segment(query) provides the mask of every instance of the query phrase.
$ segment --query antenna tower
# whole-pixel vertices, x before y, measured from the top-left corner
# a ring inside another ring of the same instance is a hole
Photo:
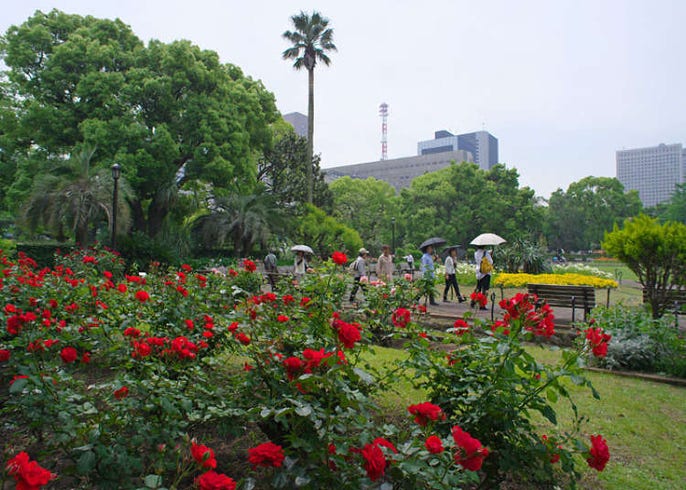
[[[387,147],[387,124],[388,110],[388,106],[385,102],[379,105],[379,114],[382,119],[382,124],[381,128],[382,132],[381,145],[381,160],[388,160]]]

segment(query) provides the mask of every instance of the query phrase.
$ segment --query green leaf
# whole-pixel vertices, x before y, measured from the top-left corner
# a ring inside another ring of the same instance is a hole
[[[92,451],[86,451],[78,459],[76,468],[78,473],[82,475],[86,475],[92,471],[95,467],[96,463],[96,454]]]
[[[295,413],[299,415],[304,417],[308,416],[312,413],[312,409],[311,405],[307,404],[305,405],[301,405],[297,407],[296,406]]]
[[[558,397],[557,393],[553,390],[551,389],[547,389],[546,392],[547,399],[553,403],[555,403],[558,401]]]
[[[16,394],[21,393],[26,386],[28,382],[28,378],[23,378],[19,379],[16,379],[11,385],[9,390],[10,394]]]
[[[147,488],[156,489],[157,489],[161,486],[162,482],[162,478],[160,475],[150,474],[151,475],[147,475],[144,479],[144,483]]]

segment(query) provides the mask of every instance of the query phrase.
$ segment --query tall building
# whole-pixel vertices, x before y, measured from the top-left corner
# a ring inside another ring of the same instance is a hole
[[[283,115],[284,120],[285,120],[293,126],[297,135],[307,138],[308,121],[307,116],[301,113],[297,112],[294,112]]]
[[[686,172],[686,151],[681,144],[662,144],[652,147],[616,151],[616,166],[617,178],[624,186],[625,190],[637,190],[644,207],[652,207],[658,204],[669,200],[675,190],[676,185],[685,183]]]
[[[446,130],[435,131],[435,138],[432,140],[420,141],[418,144],[418,155],[424,155],[438,153],[449,151],[462,150],[470,152],[474,158],[474,162],[478,164],[483,170],[489,170],[498,163],[498,139],[486,131],[480,131],[458,135],[454,135]]]
[[[388,182],[395,187],[397,191],[403,188],[409,187],[411,182],[415,177],[447,167],[453,162],[457,163],[474,161],[471,153],[461,150],[384,160],[365,163],[341,166],[324,169],[326,181],[330,182],[340,177],[346,176],[363,179],[371,177]]]

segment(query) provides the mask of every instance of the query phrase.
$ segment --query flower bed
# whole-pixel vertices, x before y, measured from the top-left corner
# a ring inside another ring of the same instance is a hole
[[[499,273],[494,277],[493,284],[496,286],[501,286],[507,288],[526,288],[527,284],[533,283],[540,284],[569,285],[581,285],[592,286],[596,288],[617,288],[618,284],[615,280],[611,279],[576,273],[546,274],[503,273]]]
[[[590,440],[581,431],[582,415],[577,415],[571,432],[559,432],[553,400],[569,397],[563,379],[592,388],[576,363],[583,352],[604,351],[602,331],[589,334],[555,366],[540,365],[522,348],[522,341],[553,335],[551,309],[535,306],[535,297],[521,294],[501,304],[508,313],[492,325],[483,325],[492,335],[476,338],[465,321],[456,325],[444,342],[462,347],[448,354],[430,348],[426,332],[412,319],[418,309],[411,301],[416,295],[413,283],[404,280],[374,288],[373,307],[360,325],[340,309],[349,281],[340,254],[295,286],[284,284],[278,294],[256,291],[254,264],[247,260],[224,276],[199,274],[186,265],[178,270],[161,270],[153,266],[148,274],[122,275],[120,262],[110,254],[84,251],[62,258],[54,269],[40,269],[24,255],[16,263],[2,256],[1,316],[6,328],[0,334],[0,395],[3,419],[2,450],[7,462],[5,476],[28,488],[37,488],[49,481],[64,488],[254,488],[360,488],[401,486],[407,488],[460,488],[519,474],[538,481],[567,482],[578,477],[575,468],[581,458],[600,471],[610,458],[604,438],[594,435]],[[428,401],[408,407],[407,421],[399,425],[386,423],[374,401],[402,377],[426,389]],[[406,363],[375,371],[360,356],[379,337],[403,338],[411,355]],[[246,427],[254,428],[250,446],[234,454],[216,452],[219,433],[242,433]],[[543,438],[531,421],[531,412],[540,412],[550,423]],[[246,469],[238,471],[235,460],[244,460]]]

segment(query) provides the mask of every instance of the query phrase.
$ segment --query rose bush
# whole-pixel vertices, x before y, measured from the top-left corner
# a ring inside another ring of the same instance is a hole
[[[58,473],[63,486],[87,488],[183,488],[249,488],[257,483],[272,488],[457,488],[478,483],[488,476],[517,471],[515,463],[528,457],[515,454],[514,448],[551,459],[541,438],[536,436],[526,410],[537,410],[554,421],[554,409],[545,406],[543,395],[565,392],[559,379],[574,372],[571,354],[562,370],[540,366],[520,348],[519,337],[550,334],[550,312],[525,308],[524,298],[508,305],[508,315],[489,337],[477,340],[474,329],[459,325],[461,335],[452,334],[446,341],[471,348],[453,352],[448,360],[427,341],[425,331],[411,319],[421,311],[412,302],[417,292],[411,283],[400,279],[395,285],[369,285],[369,311],[344,310],[341,301],[351,280],[341,260],[329,260],[297,285],[284,285],[279,294],[259,292],[260,277],[249,260],[224,275],[198,273],[189,266],[164,271],[154,264],[143,274],[104,269],[112,254],[90,250],[69,255],[52,269],[40,269],[25,255],[14,261],[0,255],[2,265],[0,314],[4,327],[0,335],[0,412],[11,436],[1,448],[41,448],[41,460],[57,466],[39,474],[36,482]],[[404,375],[424,386],[431,399],[407,407],[407,424],[388,424],[375,401]],[[245,474],[234,475],[212,441],[201,443],[193,438],[203,432],[239,434],[248,427],[257,443],[237,456],[245,461]],[[404,366],[391,365],[375,370],[364,360],[382,331],[385,339],[403,338],[412,356]],[[600,439],[593,439],[591,448],[572,445],[570,436],[551,436],[565,448],[558,451],[565,472],[573,467],[573,449],[600,470],[609,455]],[[507,432],[506,416],[518,428],[516,437]],[[22,466],[15,462],[7,476],[16,477]],[[579,348],[593,349],[590,342]]]

